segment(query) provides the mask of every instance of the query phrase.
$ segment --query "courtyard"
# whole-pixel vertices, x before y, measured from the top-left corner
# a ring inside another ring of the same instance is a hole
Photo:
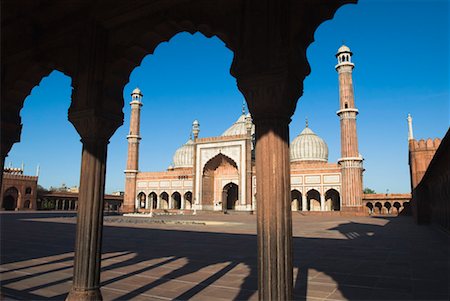
[[[158,216],[152,218],[112,216],[105,217],[105,225],[103,234],[101,288],[104,300],[257,300],[257,261],[256,216],[241,214],[199,214],[195,215]],[[449,252],[448,235],[434,227],[416,225],[410,217],[370,217],[306,216],[299,213],[293,213],[294,294],[295,300],[449,300]],[[76,219],[75,213],[47,212],[1,213],[1,289],[3,297],[21,300],[64,300],[71,286]]]

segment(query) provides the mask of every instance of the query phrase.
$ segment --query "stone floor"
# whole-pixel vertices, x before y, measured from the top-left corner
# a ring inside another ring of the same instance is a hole
[[[104,300],[257,300],[256,239],[255,215],[202,215],[193,216],[174,216],[146,218],[107,217],[105,221],[101,280]],[[335,217],[305,216],[295,213],[293,217],[294,249],[294,276],[295,298],[299,300],[449,300],[449,236],[432,227],[415,225],[410,217],[373,218],[369,217]],[[38,300],[42,299],[63,300],[71,285],[75,228],[74,213],[13,212],[0,214],[1,232],[1,293],[3,300]]]

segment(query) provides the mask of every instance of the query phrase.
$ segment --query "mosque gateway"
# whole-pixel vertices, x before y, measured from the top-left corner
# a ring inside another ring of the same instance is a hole
[[[256,187],[255,154],[254,150],[255,138],[255,126],[252,122],[252,117],[243,110],[235,122],[218,137],[199,137],[200,124],[197,120],[193,121],[191,136],[181,147],[174,152],[173,161],[166,171],[156,172],[146,172],[138,170],[140,132],[139,123],[143,95],[137,87],[132,93],[130,127],[128,138],[128,153],[124,205],[124,212],[147,212],[157,209],[224,211],[232,210],[241,211],[254,211],[258,204],[258,194]],[[356,127],[356,116],[358,112],[355,105],[352,82],[352,72],[354,65],[351,61],[352,53],[348,47],[344,45],[338,49],[336,68],[339,80],[340,108],[337,114],[340,118],[341,130],[341,158],[335,163],[328,162],[328,147],[325,141],[318,136],[306,122],[306,127],[290,142],[291,198],[291,207],[293,211],[348,211],[359,212],[363,210],[362,189],[362,158],[358,151]]]

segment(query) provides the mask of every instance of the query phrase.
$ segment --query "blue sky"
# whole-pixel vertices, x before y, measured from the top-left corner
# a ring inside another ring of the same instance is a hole
[[[340,156],[340,136],[339,121],[336,115],[339,103],[335,53],[343,41],[353,50],[355,99],[356,105],[360,112],[357,123],[360,152],[365,159],[364,186],[380,192],[409,192],[406,115],[410,112],[413,117],[414,134],[416,138],[443,137],[448,129],[450,112],[449,103],[449,1],[361,1],[356,5],[346,5],[339,10],[333,19],[322,24],[315,33],[315,41],[308,49],[308,59],[313,70],[304,83],[304,95],[300,99],[290,127],[292,140],[304,129],[305,116],[309,119],[310,128],[327,142],[329,149],[329,162],[335,162]],[[233,53],[217,38],[206,38],[200,34],[181,33],[156,48],[154,54],[146,56],[141,63],[130,75],[130,82],[124,87],[125,115],[124,124],[111,139],[109,147],[106,184],[106,191],[123,190],[127,145],[126,137],[129,127],[129,103],[131,91],[138,85],[144,94],[141,123],[140,171],[159,171],[167,168],[176,149],[188,139],[192,120],[199,119],[201,127],[200,137],[218,136],[240,116],[243,97],[236,87],[235,79],[229,74]],[[71,79],[56,70],[31,91],[21,112],[23,124],[21,142],[15,145],[6,160],[6,165],[18,166],[24,161],[26,174],[34,174],[38,163],[41,168],[39,184],[45,187],[58,186],[64,183],[69,186],[78,185],[79,179],[81,152],[80,138],[66,117],[71,95]]]

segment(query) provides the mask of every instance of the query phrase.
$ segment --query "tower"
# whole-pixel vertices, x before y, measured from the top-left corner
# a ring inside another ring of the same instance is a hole
[[[141,101],[143,96],[139,88],[135,88],[131,94],[132,100],[130,103],[131,107],[130,128],[129,135],[127,136],[128,144],[128,148],[127,163],[125,173],[126,180],[125,181],[125,189],[123,211],[126,212],[133,212],[136,207],[136,181],[138,170],[139,148],[139,143],[141,139],[140,134],[140,114],[141,106],[143,105]]]
[[[344,45],[338,49],[336,56],[338,63],[335,68],[338,73],[339,85],[340,108],[337,114],[340,118],[341,136],[341,157],[338,161],[342,169],[342,211],[359,211],[363,210],[362,198],[363,190],[362,175],[363,169],[362,158],[358,150],[358,146],[356,124],[356,118],[358,111],[355,106],[353,85],[352,80],[352,73],[354,66],[351,59],[353,54],[348,47]]]

